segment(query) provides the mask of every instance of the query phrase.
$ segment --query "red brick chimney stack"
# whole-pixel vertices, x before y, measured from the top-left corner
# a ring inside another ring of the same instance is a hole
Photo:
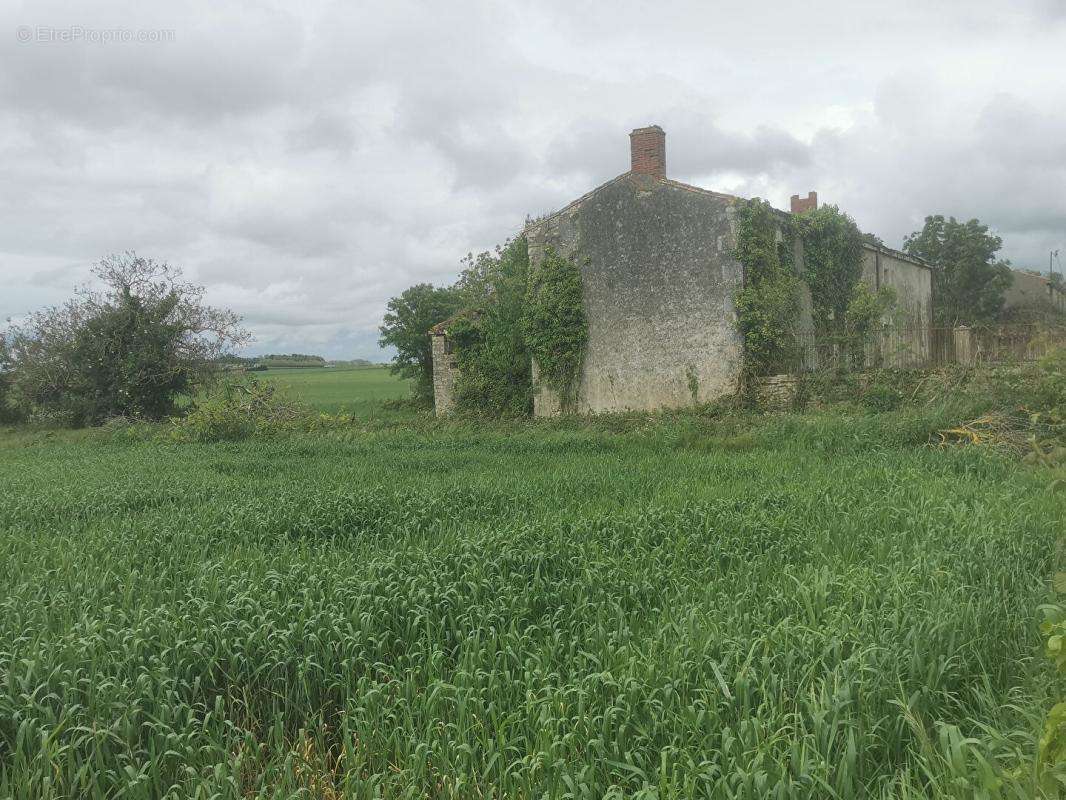
[[[799,195],[792,195],[790,200],[791,202],[791,214],[800,214],[810,210],[817,209],[818,203],[817,192],[811,190],[806,199],[801,199]]]
[[[657,125],[636,129],[631,132],[631,172],[648,175],[660,179],[665,179],[665,134],[662,128]]]

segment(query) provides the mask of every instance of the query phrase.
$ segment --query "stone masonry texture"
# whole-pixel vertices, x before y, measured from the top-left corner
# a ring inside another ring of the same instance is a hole
[[[742,280],[742,268],[733,256],[734,198],[643,175],[625,174],[548,219],[527,227],[531,267],[535,271],[549,246],[564,257],[572,257],[581,270],[589,337],[573,410],[582,413],[680,407],[710,400],[731,390],[741,364],[741,344],[732,300]],[[547,386],[535,385],[535,413],[545,415],[560,412],[560,400]]]

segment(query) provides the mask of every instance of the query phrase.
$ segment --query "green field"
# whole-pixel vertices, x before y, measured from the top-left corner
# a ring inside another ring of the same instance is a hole
[[[747,427],[698,418],[472,426],[457,424],[374,432],[359,428],[210,445],[123,441],[92,435],[0,434],[0,798],[358,797],[675,798],[1023,797],[1041,718],[1058,688],[1044,665],[1036,623],[1066,511],[1066,494],[1050,492],[1042,475],[979,449],[938,450],[923,446],[930,422],[914,411],[875,416],[775,417]],[[347,390],[303,372],[315,403],[343,403]],[[389,392],[386,375],[371,373],[376,391]]]
[[[271,369],[256,375],[268,380],[275,381],[289,393],[320,410],[329,413],[339,413],[346,412],[364,416],[372,412],[380,401],[405,397],[411,392],[409,383],[391,374],[387,367],[352,368],[339,367],[321,368],[289,368]]]

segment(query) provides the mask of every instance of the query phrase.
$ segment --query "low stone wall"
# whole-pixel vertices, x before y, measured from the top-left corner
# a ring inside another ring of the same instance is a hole
[[[791,410],[795,403],[799,386],[799,378],[792,375],[774,375],[755,379],[755,393],[757,402],[760,407],[767,410]]]

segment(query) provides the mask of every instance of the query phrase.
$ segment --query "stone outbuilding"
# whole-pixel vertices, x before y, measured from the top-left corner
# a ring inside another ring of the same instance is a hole
[[[574,411],[586,413],[675,408],[709,401],[734,391],[742,364],[742,346],[733,299],[744,282],[744,269],[735,256],[738,197],[689,185],[666,177],[665,131],[654,125],[630,133],[631,169],[546,217],[528,224],[524,232],[528,242],[531,271],[537,269],[549,247],[564,257],[573,257],[581,272],[589,338],[574,397]],[[931,317],[932,269],[922,262],[893,249],[870,244],[865,247],[863,279],[872,289],[893,286],[910,325],[929,328]],[[450,409],[454,362],[448,359],[446,323],[433,329],[434,372],[440,363],[438,414]],[[534,363],[535,414],[548,415],[561,411],[560,399],[548,386],[538,385]],[[813,191],[806,197],[792,196],[791,213],[799,213],[817,206],[817,196]],[[810,301],[807,295],[797,329],[810,326]],[[797,249],[797,268],[803,253]]]
[[[1021,315],[1027,312],[1031,314],[1047,314],[1066,315],[1066,291],[1061,283],[1056,284],[1036,271],[1014,270],[1011,274],[1012,280],[1005,292],[1005,310]]]

